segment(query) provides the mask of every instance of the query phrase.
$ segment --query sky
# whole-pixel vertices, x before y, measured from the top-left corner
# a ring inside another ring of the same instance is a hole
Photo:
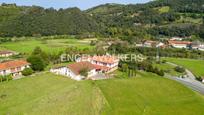
[[[149,0],[0,0],[0,4],[3,3],[16,3],[18,5],[30,6],[34,5],[41,6],[47,8],[48,8],[52,7],[57,9],[61,8],[76,7],[77,7],[83,10],[96,6],[101,4],[110,3],[128,4],[145,3],[151,1]]]

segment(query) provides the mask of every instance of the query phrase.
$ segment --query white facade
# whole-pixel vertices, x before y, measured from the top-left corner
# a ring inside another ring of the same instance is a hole
[[[67,67],[61,67],[53,69],[52,69],[49,71],[58,75],[61,75],[66,76],[72,79],[79,81],[84,79],[85,77],[86,76],[81,76],[79,73],[78,75],[76,74],[71,70]],[[88,77],[87,75],[88,78],[93,76],[97,74],[96,70],[94,69],[92,71],[91,69],[88,73]]]
[[[4,54],[0,54],[0,57],[8,57],[14,55],[13,53],[8,53]]]
[[[177,48],[188,48],[188,45],[186,44],[172,44],[171,43],[172,47]]]

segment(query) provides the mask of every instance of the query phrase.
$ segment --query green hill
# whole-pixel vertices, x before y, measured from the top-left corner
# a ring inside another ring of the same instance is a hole
[[[98,81],[85,81],[77,82],[65,77],[57,76],[50,73],[45,73],[43,74],[39,74],[36,76],[29,77],[14,81],[6,82],[0,84],[0,114],[4,115],[7,114],[28,114],[30,115],[35,114],[42,115],[47,114],[52,115],[61,114],[84,115],[127,115],[131,114],[136,115],[170,115],[174,114],[185,115],[203,115],[204,100],[202,96],[194,92],[180,84],[174,81],[169,80],[152,74],[144,73],[138,73],[138,77],[132,78],[122,78]]]
[[[115,4],[106,4],[97,6],[84,11],[77,8],[73,8],[63,9],[56,10],[52,8],[46,9],[37,6],[27,7],[21,7],[13,5],[9,6],[8,5],[0,6],[0,15],[2,16],[0,19],[0,36],[4,37],[23,36],[36,36],[40,35],[44,36],[53,35],[61,35],[66,34],[79,35],[83,34],[90,35],[94,35],[106,37],[116,37],[121,38],[128,37],[129,40],[131,36],[135,39],[143,39],[149,36],[152,38],[157,38],[157,36],[162,36],[166,37],[175,36],[181,36],[181,37],[194,35],[201,38],[204,38],[204,28],[203,24],[204,10],[204,1],[202,0],[182,0],[157,0],[142,4],[131,4],[127,5]]]

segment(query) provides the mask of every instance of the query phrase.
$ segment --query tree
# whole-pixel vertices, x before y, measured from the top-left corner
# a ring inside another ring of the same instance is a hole
[[[35,71],[43,71],[45,67],[45,64],[42,59],[38,56],[31,56],[26,60],[31,63],[31,68]]]
[[[184,73],[185,71],[186,70],[182,67],[178,66],[174,68],[174,70],[180,73]]]
[[[42,51],[43,52],[41,48],[38,46],[33,50],[32,55],[41,55]]]
[[[22,75],[27,76],[32,75],[33,71],[31,68],[27,68],[22,71]]]
[[[122,64],[122,70],[123,72],[127,72],[128,68],[128,65],[126,64]]]
[[[80,70],[79,73],[81,76],[87,77],[88,75],[88,68],[84,68]]]

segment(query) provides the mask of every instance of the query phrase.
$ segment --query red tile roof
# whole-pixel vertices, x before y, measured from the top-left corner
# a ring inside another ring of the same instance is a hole
[[[107,63],[111,64],[117,62],[115,61],[119,61],[116,57],[112,56],[95,56],[91,58],[93,59],[92,60],[99,62]]]
[[[15,60],[13,61],[9,61],[1,63],[0,64],[0,70],[6,70],[12,68],[21,67],[22,66],[29,65],[31,64],[24,60]]]
[[[168,42],[171,44],[184,44],[188,45],[192,43],[193,42],[185,41],[179,41],[169,40]]]
[[[111,68],[105,66],[101,66],[99,65],[93,64],[95,68],[95,69],[99,69],[103,71],[107,71]]]
[[[95,69],[95,66],[89,62],[76,62],[78,63],[73,63],[68,65],[68,67],[74,74],[79,75],[81,70],[84,69],[88,69],[89,71]]]

